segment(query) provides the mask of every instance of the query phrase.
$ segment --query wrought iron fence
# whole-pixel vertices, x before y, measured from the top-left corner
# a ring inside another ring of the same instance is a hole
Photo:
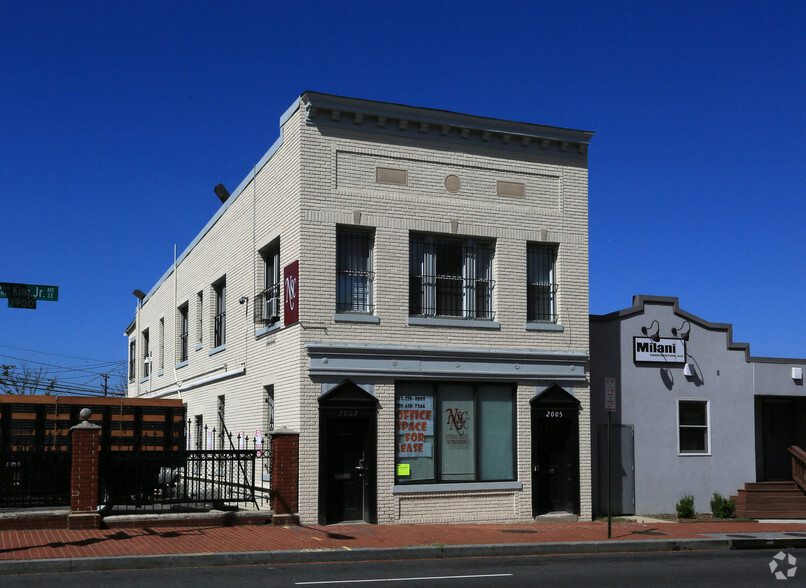
[[[70,506],[70,478],[71,456],[69,452],[51,444],[38,447],[30,446],[18,446],[0,452],[0,507],[21,507]]]
[[[271,500],[268,480],[264,481],[263,471],[270,458],[264,450],[262,442],[245,436],[222,435],[214,428],[210,430],[204,426],[206,443],[203,448],[178,451],[102,451],[100,462],[100,491],[99,500],[101,512],[106,513],[112,510],[145,509],[149,510],[221,508],[225,505],[244,503],[260,508]]]

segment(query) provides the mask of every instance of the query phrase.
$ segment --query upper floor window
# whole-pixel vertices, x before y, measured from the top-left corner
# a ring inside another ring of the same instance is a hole
[[[527,321],[542,322],[557,322],[556,300],[557,288],[555,272],[556,256],[557,251],[556,247],[548,245],[529,243],[527,247]]]
[[[197,333],[196,331],[197,344],[200,345],[203,343],[203,337],[204,297],[203,291],[199,291],[197,295],[197,310],[196,325]]]
[[[282,302],[281,293],[282,281],[280,271],[280,246],[278,240],[260,252],[263,264],[263,279],[262,290],[258,296],[254,309],[255,315],[255,322],[274,323],[278,320]]]
[[[158,344],[158,368],[160,371],[164,370],[164,345],[165,327],[165,323],[164,318],[159,318],[159,329],[158,333],[159,337]]]
[[[136,376],[135,372],[136,368],[136,339],[131,339],[129,347],[129,371],[128,376],[130,382],[135,380]]]
[[[147,329],[142,332],[143,361],[143,378],[149,377],[151,360],[150,354],[149,335],[149,330]]]
[[[493,300],[493,271],[494,241],[487,240],[418,234],[412,234],[410,238],[409,303],[409,314],[413,316],[440,317],[455,317],[471,319],[494,319]]]
[[[188,304],[186,303],[178,308],[178,338],[177,342],[178,350],[178,361],[183,362],[188,360],[188,332],[189,328],[188,321]]]
[[[226,279],[224,277],[213,285],[215,306],[214,307],[214,324],[213,343],[214,347],[219,347],[225,344],[226,340]]]
[[[373,281],[374,277],[372,260],[373,236],[370,231],[338,228],[337,233],[336,252],[337,256],[336,265],[336,280],[337,284],[336,301],[336,312],[374,313],[373,298]]]

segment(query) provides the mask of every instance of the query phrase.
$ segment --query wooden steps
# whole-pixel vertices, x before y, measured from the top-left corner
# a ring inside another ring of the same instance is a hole
[[[766,519],[806,519],[806,495],[794,482],[778,481],[774,482],[762,482],[746,483],[744,488],[738,490],[738,494],[732,497],[736,504],[736,516],[743,518]]]

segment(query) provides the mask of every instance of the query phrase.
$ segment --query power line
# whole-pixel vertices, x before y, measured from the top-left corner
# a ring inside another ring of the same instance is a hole
[[[92,361],[100,363],[117,363],[117,360],[102,360],[94,358],[89,358],[77,356],[48,352],[26,348],[18,347],[4,344],[0,344],[0,347],[30,352],[37,353],[45,355],[49,355],[74,359],[79,359],[88,361]]]

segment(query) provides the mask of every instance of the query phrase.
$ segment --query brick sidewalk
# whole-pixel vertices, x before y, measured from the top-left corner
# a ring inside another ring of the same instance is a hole
[[[369,525],[293,527],[279,527],[268,525],[252,525],[228,527],[169,527],[132,529],[78,530],[53,529],[0,531],[0,560],[35,560],[39,559],[184,554],[205,554],[287,550],[314,551],[327,549],[386,548],[437,545],[474,545],[522,543],[607,542],[607,522],[588,523],[570,523],[490,525]],[[612,525],[612,540],[693,539],[721,533],[736,534],[787,532],[806,536],[806,525],[797,523],[766,523],[744,522],[714,523],[645,523],[619,522]]]

